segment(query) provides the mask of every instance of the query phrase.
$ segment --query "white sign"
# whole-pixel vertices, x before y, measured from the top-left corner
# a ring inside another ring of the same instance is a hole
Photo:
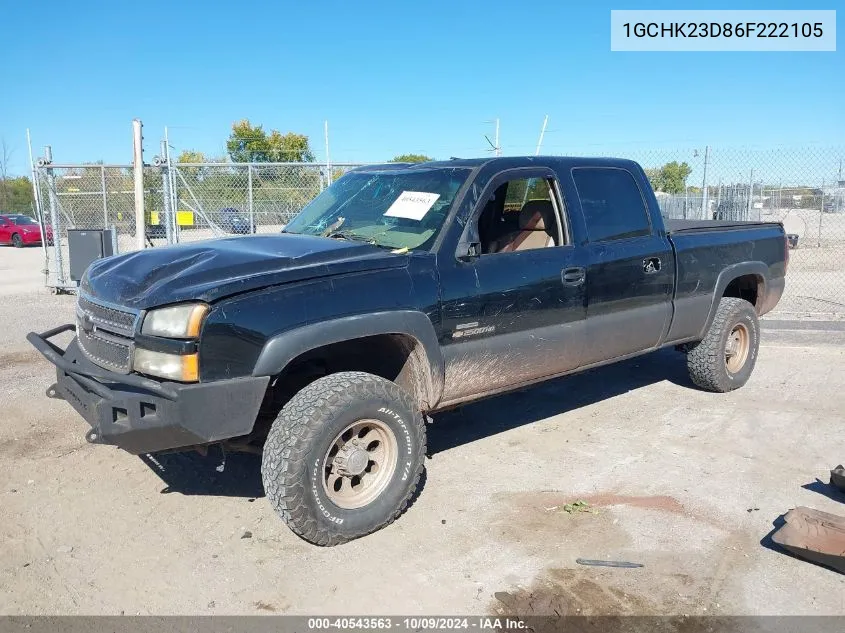
[[[440,194],[424,192],[407,191],[403,191],[397,199],[384,214],[384,216],[410,219],[418,221],[422,219],[440,197]]]
[[[611,51],[836,51],[836,10],[764,10],[760,9],[726,10],[611,10]]]

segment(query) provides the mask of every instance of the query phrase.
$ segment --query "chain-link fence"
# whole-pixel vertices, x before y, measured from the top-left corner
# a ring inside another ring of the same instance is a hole
[[[645,168],[657,191],[657,197],[664,217],[675,218],[782,222],[787,233],[794,236],[794,247],[791,251],[786,290],[778,308],[778,312],[796,315],[821,315],[845,317],[845,146],[817,147],[787,147],[766,149],[705,147],[667,150],[614,149],[606,151],[572,152],[583,155],[616,155],[636,160]]]
[[[795,247],[792,251],[786,292],[779,307],[782,312],[845,316],[845,180],[842,173],[845,147],[780,148],[776,149],[719,148],[640,150],[620,147],[589,151],[572,150],[570,154],[623,156],[636,160],[649,172],[664,217],[675,218],[765,221],[783,222],[786,232],[795,236]],[[355,164],[279,163],[217,163],[161,164],[144,167],[145,239],[147,247],[238,234],[278,232],[309,200]],[[116,228],[116,252],[136,250],[133,171],[130,165],[47,165],[37,168],[38,205],[47,223],[55,227],[56,245],[47,246],[49,287],[75,288],[68,275],[67,228]]]
[[[144,166],[145,246],[152,247],[233,235],[277,232],[329,183],[357,165],[335,164],[330,167],[309,163],[256,163],[252,164],[198,163],[165,165]],[[136,233],[134,175],[132,165],[61,165],[48,163],[37,168],[36,188],[45,224],[53,227],[54,243],[47,245],[47,286],[72,290],[77,284],[70,278],[67,229],[115,229],[114,251],[121,254],[139,248]]]

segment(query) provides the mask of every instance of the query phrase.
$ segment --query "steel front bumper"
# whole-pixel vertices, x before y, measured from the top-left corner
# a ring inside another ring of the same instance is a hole
[[[85,437],[89,442],[115,445],[133,454],[140,454],[205,444],[244,435],[252,430],[269,381],[269,377],[249,377],[194,384],[161,382],[136,375],[125,375],[106,370],[90,362],[83,354],[74,338],[64,351],[47,339],[76,328],[70,324],[39,334],[32,332],[27,335],[28,341],[57,368],[57,382],[46,390],[49,397],[66,400],[92,427]]]

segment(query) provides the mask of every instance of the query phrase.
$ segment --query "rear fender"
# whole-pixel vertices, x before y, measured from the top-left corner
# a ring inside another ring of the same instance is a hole
[[[709,314],[704,326],[700,333],[699,339],[704,337],[709,329],[715,317],[719,303],[728,285],[737,278],[748,275],[755,275],[759,279],[758,296],[758,305],[764,305],[767,289],[767,282],[769,278],[769,266],[763,262],[754,261],[750,262],[744,262],[726,267],[718,276],[715,286]]]

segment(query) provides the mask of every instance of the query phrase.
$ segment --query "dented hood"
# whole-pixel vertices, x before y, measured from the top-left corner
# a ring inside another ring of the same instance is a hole
[[[153,248],[98,260],[91,264],[81,282],[81,289],[90,296],[119,305],[140,309],[189,300],[213,301],[230,295],[279,284],[330,275],[377,269],[407,266],[408,257],[365,243],[293,234],[275,234],[227,238],[161,248]]]

